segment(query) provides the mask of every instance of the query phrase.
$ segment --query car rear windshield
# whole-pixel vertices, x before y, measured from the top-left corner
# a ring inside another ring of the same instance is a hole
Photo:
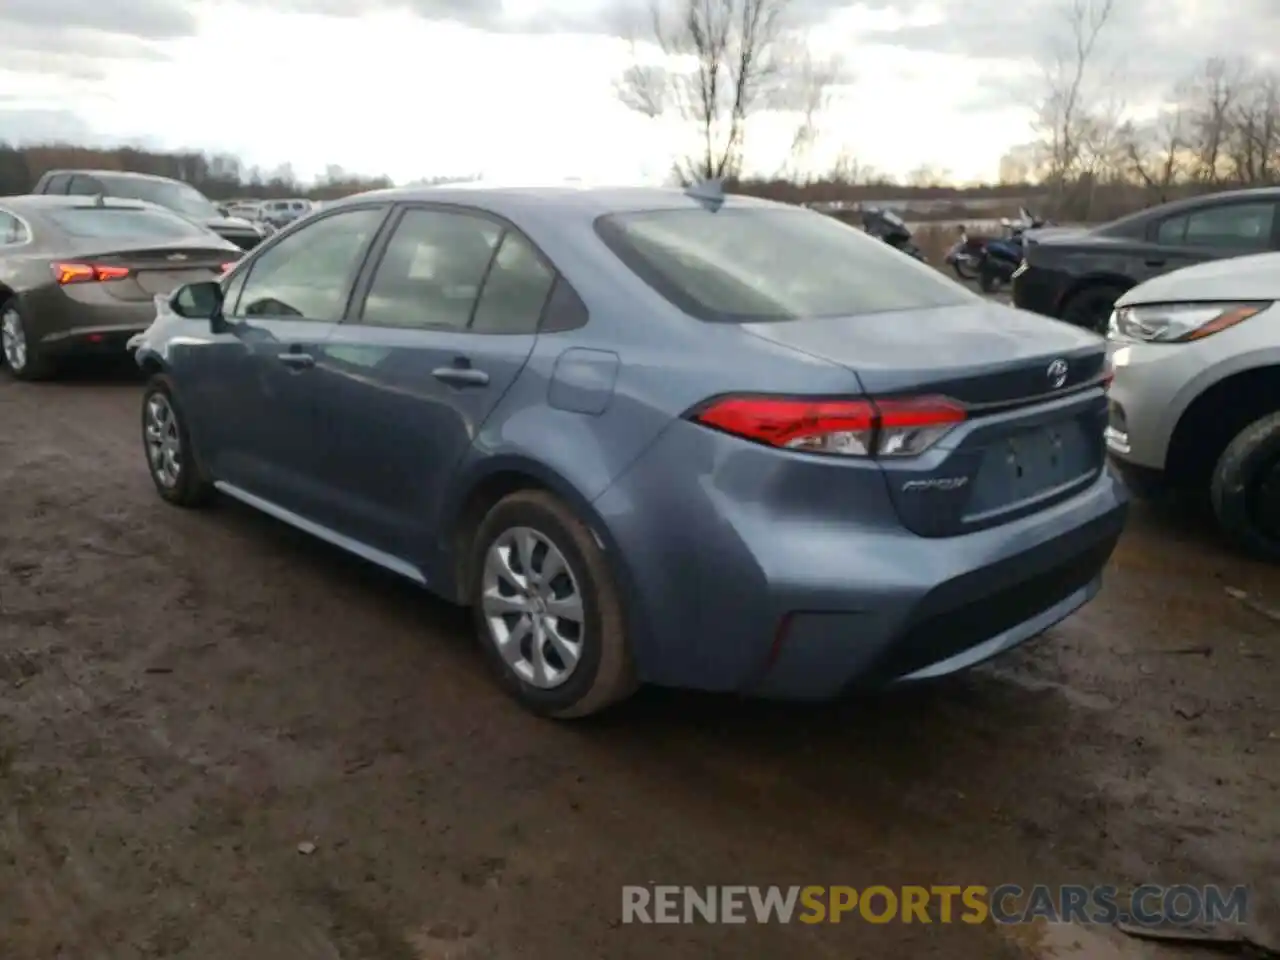
[[[174,240],[196,238],[206,234],[201,228],[178,216],[159,210],[95,206],[89,207],[60,209],[46,213],[47,218],[63,233],[75,238],[108,239]]]
[[[970,303],[975,295],[904,254],[829,216],[801,209],[723,207],[715,211],[706,208],[661,210],[607,215],[596,220],[597,234],[634,272],[676,306],[699,319],[723,322],[755,322],[858,315]]]

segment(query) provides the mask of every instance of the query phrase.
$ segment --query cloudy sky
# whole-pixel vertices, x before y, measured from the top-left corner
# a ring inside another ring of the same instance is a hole
[[[124,141],[225,150],[268,168],[288,161],[304,177],[333,164],[403,180],[440,175],[483,174],[498,177],[576,176],[613,180],[664,175],[678,142],[677,129],[627,111],[616,99],[612,82],[631,60],[624,0],[258,0],[250,4],[216,0],[0,0],[0,140]],[[1029,107],[1044,66],[1067,39],[1060,10],[1071,0],[789,0],[794,21],[805,27],[818,54],[839,52],[854,78],[835,93],[814,158],[818,164],[843,150],[882,170],[901,175],[926,164],[962,179],[993,177],[1005,149],[1028,139]],[[1117,0],[1100,57],[1129,104],[1148,105],[1179,76],[1212,53],[1261,58],[1280,56],[1280,0]],[[757,169],[775,169],[785,157],[792,124],[781,117],[752,129],[751,156]]]

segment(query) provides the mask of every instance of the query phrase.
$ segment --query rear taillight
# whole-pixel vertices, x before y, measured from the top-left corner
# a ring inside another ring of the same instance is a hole
[[[809,400],[762,397],[731,397],[717,400],[694,414],[695,422],[763,444],[805,452],[865,457],[908,457],[922,453],[967,417],[965,409],[954,401],[941,397],[870,400]]]
[[[235,267],[237,262],[228,262],[222,264],[220,268],[220,274],[224,275],[228,272]]]
[[[56,262],[51,264],[52,271],[57,282],[61,285],[90,282],[106,282],[124,279],[129,276],[129,269],[125,267],[79,262]]]

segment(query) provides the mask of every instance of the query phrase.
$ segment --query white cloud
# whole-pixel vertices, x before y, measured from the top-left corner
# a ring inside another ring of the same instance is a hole
[[[102,33],[113,18],[77,19],[68,11],[82,0],[0,0],[0,90],[5,91],[3,137],[48,135],[49,130],[85,129],[90,138],[226,151],[268,168],[287,162],[302,176],[318,173],[329,163],[405,181],[425,176],[484,173],[503,179],[576,175],[597,181],[663,176],[682,138],[670,123],[653,122],[628,112],[614,97],[612,81],[628,62],[628,48],[611,32],[600,0],[414,0],[398,9],[390,0],[275,0],[272,6],[223,0],[147,0],[122,8],[121,34]],[[840,52],[856,76],[825,115],[813,160],[819,167],[842,150],[882,170],[900,175],[925,164],[965,179],[995,176],[1001,154],[1029,135],[1029,111],[1006,92],[1033,83],[1038,68],[1033,56],[1047,23],[1042,0],[1029,0],[997,15],[971,0],[869,0],[840,7],[838,0],[795,0],[812,18],[832,14],[813,35],[819,53]],[[774,172],[784,163],[795,121],[774,115],[753,123],[747,146],[757,172]],[[1201,0],[1175,0],[1209,34],[1220,39],[1240,32],[1242,17]],[[1183,73],[1210,50],[1193,57],[1140,65],[1148,89],[1158,89],[1165,74]],[[1166,18],[1154,28],[1166,53],[1196,34]],[[1111,44],[1121,50],[1134,34],[1126,25]],[[426,16],[465,15],[472,27]],[[583,32],[555,32],[554,24],[583,24]],[[1241,0],[1265,11],[1277,0]],[[63,16],[45,16],[61,3]]]

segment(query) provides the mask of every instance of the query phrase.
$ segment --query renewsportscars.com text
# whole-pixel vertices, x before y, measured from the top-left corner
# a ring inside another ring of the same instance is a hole
[[[714,923],[838,923],[844,921],[878,924],[907,923],[1021,924],[1039,920],[1085,924],[1112,924],[1118,921],[1150,926],[1247,922],[1248,890],[1243,887],[1144,884],[1123,895],[1116,886],[1046,885],[1023,886],[1007,884],[993,887],[979,885],[887,886],[721,886],[701,887],[668,885],[626,886],[622,888],[622,922],[647,924]]]

